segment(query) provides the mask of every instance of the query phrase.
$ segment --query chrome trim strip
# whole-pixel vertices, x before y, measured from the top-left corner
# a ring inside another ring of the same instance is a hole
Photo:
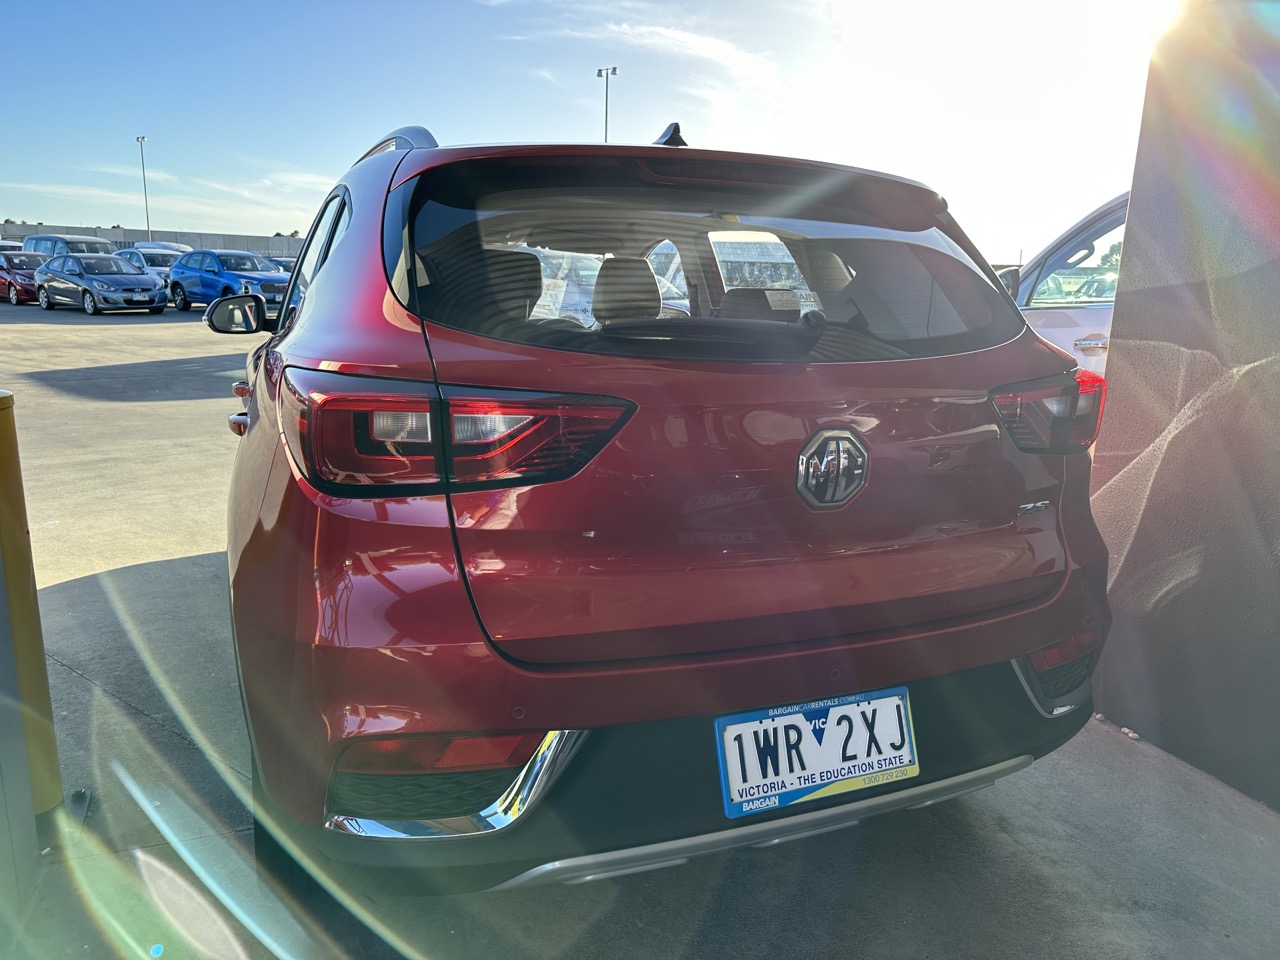
[[[578,730],[549,731],[538,749],[503,795],[492,806],[470,816],[431,820],[380,820],[339,815],[327,817],[324,829],[345,834],[377,839],[400,840],[444,840],[492,834],[510,827],[534,809],[563,771],[585,739],[588,731]]]
[[[1087,677],[1081,685],[1061,698],[1051,700],[1045,697],[1039,692],[1038,683],[1033,683],[1031,672],[1024,658],[1018,657],[1010,662],[1026,694],[1042,717],[1051,719],[1063,716],[1072,712],[1086,701],[1092,694],[1091,678]]]
[[[531,869],[493,888],[499,890],[549,883],[575,884],[683,864],[691,857],[747,846],[767,846],[854,825],[867,817],[907,808],[917,808],[971,792],[1030,766],[1034,757],[1023,755],[991,766],[936,782],[813,812],[687,838],[551,862]]]
[[[1095,348],[1104,350],[1109,348],[1109,336],[1084,337],[1073,342],[1076,349],[1084,349]]]

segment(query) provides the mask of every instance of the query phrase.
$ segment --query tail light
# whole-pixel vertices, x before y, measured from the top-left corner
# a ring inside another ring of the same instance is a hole
[[[1028,654],[1026,658],[1037,674],[1043,674],[1090,654],[1098,644],[1099,639],[1097,635],[1089,630],[1074,635],[1062,641]]]
[[[316,487],[333,493],[376,486],[380,488],[421,488],[441,484],[435,420],[440,401],[414,383],[351,377],[289,368],[280,393],[282,430],[295,461]]]
[[[1090,675],[1101,644],[1102,634],[1091,631],[1085,631],[1026,655],[1025,659],[1032,672],[1031,676],[1023,680],[1029,694],[1046,716],[1055,716],[1073,709],[1082,703],[1081,694]]]
[[[292,368],[286,371],[280,402],[281,428],[295,462],[313,485],[326,492],[352,497],[403,496],[461,490],[553,482],[571,477],[597,455],[626,420],[634,405],[613,398],[498,390],[448,389],[441,395],[433,385],[352,376]]]
[[[1065,374],[1001,386],[992,391],[990,398],[1005,427],[1020,450],[1032,453],[1064,454],[1077,453],[1088,449],[1096,439],[1104,406],[1106,384],[1103,378],[1089,371],[1078,370],[1071,374]]]
[[[458,391],[445,391],[449,425],[449,478],[452,487],[473,489],[483,487],[546,482],[572,476],[595,456],[621,425],[631,406],[616,400],[561,395],[522,400],[516,395],[505,398],[488,393],[475,395]]]
[[[505,734],[490,736],[437,737],[431,736],[361,740],[346,748],[338,759],[336,772],[375,775],[454,773],[519,768],[525,765],[545,739],[546,732]]]

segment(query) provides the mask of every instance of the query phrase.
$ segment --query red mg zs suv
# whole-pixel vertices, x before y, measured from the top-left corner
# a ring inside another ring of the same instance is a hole
[[[1105,384],[1034,334],[937,194],[914,182],[849,167],[669,145],[438,147],[426,130],[406,127],[374,146],[330,193],[312,228],[278,317],[252,294],[216,301],[205,321],[219,332],[268,334],[249,358],[229,512],[229,559],[234,635],[253,752],[260,849],[360,872],[477,888],[602,877],[681,862],[694,854],[826,831],[878,812],[924,805],[984,786],[1064,744],[1089,717],[1091,671],[1107,632],[1106,552],[1089,512],[1089,472]],[[597,259],[589,311],[558,314],[557,262]]]

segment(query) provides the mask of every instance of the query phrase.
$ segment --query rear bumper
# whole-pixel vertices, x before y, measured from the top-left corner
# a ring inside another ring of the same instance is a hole
[[[1089,718],[1091,705],[1086,682],[1074,711],[1049,718],[1036,709],[1009,662],[909,683],[921,774],[915,778],[731,821],[724,813],[712,716],[689,717],[592,731],[536,806],[509,829],[463,836],[402,839],[354,836],[298,827],[289,830],[320,866],[362,886],[405,886],[432,889],[481,889],[553,882],[571,883],[672,865],[698,855],[745,846],[765,846],[848,826],[875,814],[922,806],[975,790],[1020,769],[1069,740]]]
[[[1037,712],[1009,661],[1089,628],[1106,633],[1105,568],[1076,571],[1060,594],[1038,608],[930,630],[757,649],[735,657],[686,657],[584,669],[532,669],[505,659],[478,632],[472,643],[360,647],[308,644],[244,629],[245,621],[237,615],[237,644],[252,733],[268,794],[290,819],[317,829],[326,821],[325,801],[336,756],[352,738],[460,732],[592,731],[583,750],[613,736],[603,732],[670,723],[895,686],[937,683],[947,676],[995,665],[1015,696],[1020,715],[1051,722]],[[467,607],[444,601],[421,609],[442,637],[465,636]],[[408,598],[393,600],[408,609],[395,618],[406,623],[418,618],[414,595],[402,587]],[[362,579],[343,599],[343,610],[360,612]],[[1034,751],[1019,743],[1003,750],[998,760]],[[280,580],[246,577],[246,591]],[[985,757],[976,754],[969,770],[985,764]],[[982,698],[964,697],[983,713]]]
[[[917,809],[977,791],[1006,776],[1024,769],[1032,763],[1034,757],[1022,756],[937,782],[904,789],[896,793],[850,802],[840,807],[794,815],[784,820],[749,825],[687,838],[551,862],[531,868],[493,888],[498,890],[557,883],[570,885],[681,865],[693,857],[745,847],[766,848],[856,825],[868,817],[905,809]]]

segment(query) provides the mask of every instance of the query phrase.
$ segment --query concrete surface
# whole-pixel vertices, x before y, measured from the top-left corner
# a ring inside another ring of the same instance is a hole
[[[708,857],[678,868],[593,884],[444,899],[356,900],[353,914],[325,905],[315,918],[294,912],[253,880],[244,794],[248,760],[226,622],[223,549],[225,492],[236,441],[224,425],[247,340],[211,335],[189,315],[117,315],[100,318],[0,304],[0,386],[14,390],[65,787],[91,786],[96,797],[83,830],[67,825],[67,849],[46,859],[32,907],[15,919],[0,904],[0,958],[141,957],[265,957],[600,958],[839,957],[1272,958],[1280,941],[1280,815],[1104,721],[1092,721],[1066,748],[991,789],[933,808],[873,820],[853,829],[775,848]]]

